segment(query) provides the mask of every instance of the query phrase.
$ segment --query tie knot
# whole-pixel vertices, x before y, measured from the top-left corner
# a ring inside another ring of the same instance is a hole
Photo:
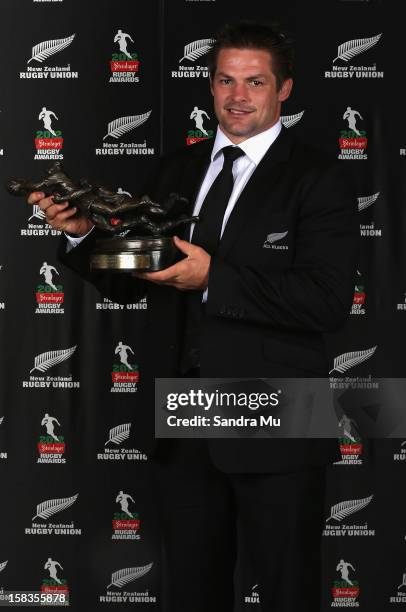
[[[234,161],[245,154],[243,150],[236,146],[230,146],[223,147],[222,152],[224,156],[224,163],[227,162],[233,164]]]

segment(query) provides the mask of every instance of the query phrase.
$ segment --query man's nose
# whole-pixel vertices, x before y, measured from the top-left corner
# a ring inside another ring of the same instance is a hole
[[[246,83],[235,83],[233,88],[232,95],[234,100],[237,101],[243,101],[248,99],[249,95],[248,88]]]

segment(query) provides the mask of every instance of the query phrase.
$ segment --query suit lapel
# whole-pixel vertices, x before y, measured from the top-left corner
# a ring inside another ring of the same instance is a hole
[[[240,195],[228,220],[221,239],[217,253],[221,257],[225,255],[237,238],[239,234],[250,222],[256,216],[256,212],[265,204],[269,202],[271,192],[278,178],[283,170],[283,162],[287,160],[289,156],[291,147],[291,139],[284,127],[276,140],[271,146],[266,153],[248,181]]]

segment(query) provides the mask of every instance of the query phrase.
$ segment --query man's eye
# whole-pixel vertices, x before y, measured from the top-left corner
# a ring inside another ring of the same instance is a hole
[[[226,79],[225,77],[224,79],[220,79],[220,83],[227,85],[231,83],[231,79]]]
[[[263,82],[259,80],[252,80],[251,83],[256,87],[257,87],[264,84],[263,83]]]

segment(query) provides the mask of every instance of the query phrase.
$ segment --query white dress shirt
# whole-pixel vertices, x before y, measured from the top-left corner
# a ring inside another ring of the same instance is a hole
[[[224,215],[221,233],[221,237],[225,227],[232,211],[241,193],[252,174],[267,151],[276,139],[281,130],[281,122],[279,121],[267,130],[256,135],[242,142],[237,146],[246,154],[236,159],[233,165],[234,186]],[[227,146],[236,146],[224,133],[219,126],[218,128],[211,155],[211,162],[204,178],[194,206],[193,215],[198,215],[207,194],[213,182],[223,167],[223,155],[220,150]],[[194,225],[192,223],[190,237],[193,233]]]

